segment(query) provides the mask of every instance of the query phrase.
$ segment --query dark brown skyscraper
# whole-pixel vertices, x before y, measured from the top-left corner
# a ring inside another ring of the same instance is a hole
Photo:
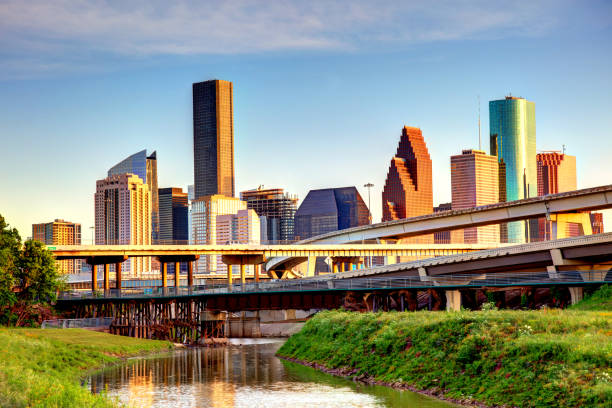
[[[234,136],[233,119],[233,85],[230,81],[216,80],[211,80],[193,84],[193,117],[194,139],[194,172],[195,198],[218,194],[234,197],[234,149],[233,140]]]
[[[433,211],[432,175],[432,163],[420,129],[404,126],[396,154],[392,159],[382,195],[383,221],[407,218],[432,213]]]

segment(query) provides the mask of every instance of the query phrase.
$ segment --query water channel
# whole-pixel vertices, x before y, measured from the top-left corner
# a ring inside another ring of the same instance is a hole
[[[130,359],[121,365],[112,367],[89,377],[88,384],[93,392],[102,392],[128,406],[141,407],[250,407],[309,407],[413,407],[436,408],[453,406],[445,402],[407,391],[400,391],[380,386],[367,386],[319,372],[313,369],[279,359],[274,354],[284,340],[244,340],[226,347],[182,349],[161,356]]]

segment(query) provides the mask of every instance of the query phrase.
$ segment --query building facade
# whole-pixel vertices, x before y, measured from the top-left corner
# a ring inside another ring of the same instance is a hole
[[[159,211],[160,225],[159,244],[188,244],[189,235],[188,224],[188,194],[184,192],[181,188],[172,188],[163,188],[159,189]]]
[[[35,224],[32,225],[32,239],[39,241],[47,245],[81,245],[81,224],[69,222],[61,219],[57,219],[52,222]],[[76,274],[81,272],[82,260],[61,260],[57,262],[59,272],[65,274]]]
[[[337,188],[310,190],[295,214],[295,238],[300,240],[330,232],[367,224],[369,223],[369,211],[358,191],[355,187]]]
[[[573,191],[577,189],[576,164],[576,157],[556,152],[543,152],[536,155],[537,173],[537,186],[538,196],[558,193],[568,191]]]
[[[246,210],[247,206],[245,202],[237,198],[220,195],[213,195],[194,199],[191,204],[192,214],[193,240],[193,244],[198,245],[213,245],[217,244],[217,216],[227,214],[236,214],[241,210]],[[200,256],[200,259],[196,263],[196,269],[198,274],[216,274],[219,256],[215,255]]]
[[[496,156],[498,160],[500,179],[499,183],[500,201],[511,201],[537,196],[536,135],[535,104],[523,98],[509,96],[504,99],[489,102],[490,143],[491,155]],[[534,222],[524,221],[517,221],[505,224],[501,229],[502,242],[521,243],[528,241],[534,227]]]
[[[488,155],[484,151],[476,150],[463,150],[461,155],[451,156],[452,210],[465,209],[499,202],[499,178],[497,157]],[[500,242],[500,225],[488,225],[479,227],[474,227],[461,230],[451,231],[451,243],[483,244],[488,243],[494,244]]]
[[[233,86],[232,82],[220,80],[212,80],[192,84],[193,96],[194,163],[194,174],[195,198],[219,194],[230,197],[234,197],[234,137],[233,114]]]
[[[216,220],[216,242],[221,245],[238,244],[249,244],[256,245],[260,244],[260,221],[259,217],[255,211],[250,208],[245,210],[238,210],[236,214],[227,214],[217,215]],[[217,266],[216,273],[224,274],[227,273],[227,266],[222,260],[222,256],[217,257]],[[232,274],[240,274],[240,265],[232,266]],[[254,273],[254,265],[248,265],[246,268],[247,273]]]
[[[283,189],[265,189],[260,186],[259,188],[241,192],[241,199],[247,202],[247,208],[254,210],[260,218],[265,216],[266,222],[265,229],[267,230],[261,235],[268,238],[261,243],[277,244],[293,242],[295,233],[294,219],[297,208],[297,197],[284,193]]]
[[[396,154],[391,161],[382,195],[382,208],[383,212],[382,221],[387,221],[412,217],[433,213],[432,164],[421,130],[417,128],[404,126]]]
[[[123,173],[105,178],[96,182],[95,205],[95,231],[96,245],[151,245],[151,196],[150,189],[138,175]],[[129,277],[140,277],[143,273],[151,272],[151,257],[133,257],[124,262],[123,270]]]
[[[151,237],[152,243],[156,243],[159,238],[159,207],[158,186],[157,165],[156,150],[149,156],[145,149],[128,157],[108,170],[107,176],[111,176],[128,173],[136,175],[148,186],[151,194]]]

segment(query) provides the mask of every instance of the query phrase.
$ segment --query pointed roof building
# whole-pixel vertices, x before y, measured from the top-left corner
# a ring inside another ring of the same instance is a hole
[[[382,195],[383,216],[381,221],[387,221],[412,217],[432,213],[433,209],[432,174],[432,162],[420,129],[406,126],[402,129],[402,133],[396,154],[391,161]]]

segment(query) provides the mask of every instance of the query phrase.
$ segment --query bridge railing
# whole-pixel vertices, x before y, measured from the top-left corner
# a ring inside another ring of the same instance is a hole
[[[229,286],[225,284],[211,284],[188,287],[144,288],[116,289],[94,292],[89,291],[73,292],[65,292],[60,294],[60,300],[99,299],[110,299],[155,298],[256,293],[293,292],[302,292],[344,290],[376,290],[409,289],[489,287],[574,285],[579,286],[594,284],[612,283],[612,274],[605,271],[595,270],[589,271],[529,272],[478,274],[455,274],[451,276],[403,277],[380,277],[345,279],[324,278],[314,279],[278,280],[267,282],[249,282],[244,284],[238,283]]]
[[[109,327],[112,321],[112,317],[100,317],[98,318],[67,319],[44,320],[40,327],[44,329],[49,328],[81,328],[104,327]]]

